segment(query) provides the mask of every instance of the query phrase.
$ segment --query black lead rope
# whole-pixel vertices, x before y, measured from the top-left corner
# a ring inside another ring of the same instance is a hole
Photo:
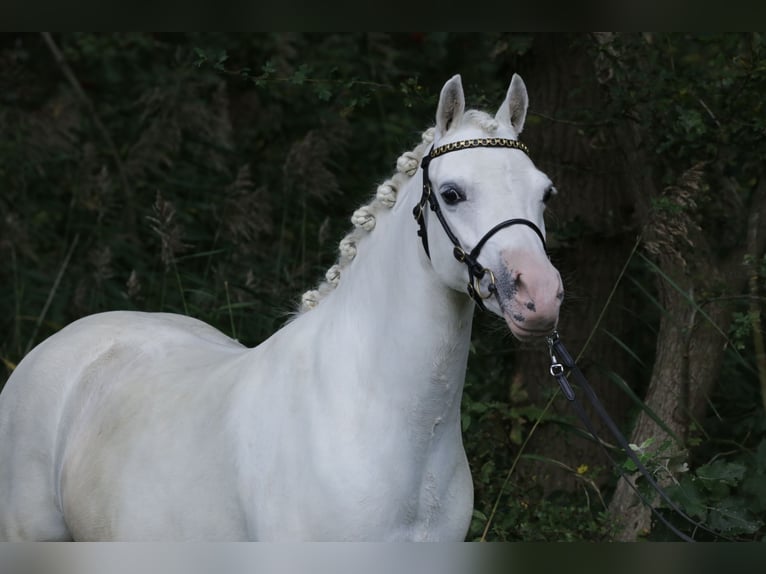
[[[648,500],[628,478],[598,436],[591,421],[577,397],[565,373],[567,368],[599,417],[604,422],[619,446],[638,469],[650,485],[670,508],[693,526],[723,539],[730,540],[688,516],[667,494],[659,485],[630,447],[627,440],[609,415],[601,402],[559,337],[555,331],[551,336],[546,338],[551,358],[550,373],[557,381],[564,395],[572,404],[578,416],[594,439],[603,449],[612,463],[644,505],[648,507],[657,518],[678,537],[687,542],[694,542],[694,540],[679,530],[654,508]]]

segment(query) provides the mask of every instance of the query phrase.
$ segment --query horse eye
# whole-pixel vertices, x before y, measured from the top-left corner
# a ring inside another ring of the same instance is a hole
[[[552,197],[557,194],[557,189],[552,185],[548,187],[544,193],[542,200],[543,204],[547,204],[551,198]]]
[[[464,200],[465,198],[462,193],[453,187],[448,187],[441,192],[441,196],[444,201],[447,205],[454,205]]]

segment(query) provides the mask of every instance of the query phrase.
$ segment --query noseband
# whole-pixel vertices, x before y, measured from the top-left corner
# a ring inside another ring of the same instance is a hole
[[[462,140],[431,149],[429,153],[423,157],[421,164],[423,175],[423,189],[421,198],[412,213],[419,226],[418,234],[421,238],[426,253],[430,260],[425,214],[426,203],[434,213],[454,247],[453,254],[458,261],[466,265],[469,277],[467,291],[482,310],[486,310],[483,300],[497,294],[497,289],[494,274],[479,263],[478,258],[482,248],[493,235],[502,229],[515,225],[524,225],[531,228],[539,237],[547,253],[547,249],[544,237],[540,229],[531,221],[521,218],[508,219],[494,226],[482,237],[469,253],[465,250],[445,219],[435,194],[433,193],[428,171],[429,163],[435,158],[451,152],[466,149],[484,147],[491,147],[518,149],[529,155],[528,148],[519,141],[501,138],[482,138],[478,139]],[[481,294],[480,281],[487,273],[490,277],[487,295]]]

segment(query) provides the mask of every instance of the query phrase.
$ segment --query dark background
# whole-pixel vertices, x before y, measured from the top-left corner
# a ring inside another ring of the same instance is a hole
[[[180,312],[199,317],[251,346],[277,330],[337,257],[337,241],[350,229],[349,217],[394,170],[397,157],[418,143],[421,131],[433,124],[439,89],[454,72],[462,75],[468,106],[496,111],[514,71],[526,80],[531,106],[523,137],[537,165],[553,179],[559,192],[546,214],[553,262],[562,272],[567,293],[559,330],[609,409],[672,495],[695,517],[739,540],[761,540],[766,508],[766,371],[760,322],[764,273],[763,238],[766,64],[762,34],[565,34],[412,32],[333,34],[0,34],[0,353],[3,382],[30,347],[82,315],[114,309]],[[622,487],[599,448],[584,437],[548,374],[544,347],[515,343],[497,318],[477,316],[463,408],[464,435],[476,487],[476,510],[469,540],[605,540],[667,537]]]

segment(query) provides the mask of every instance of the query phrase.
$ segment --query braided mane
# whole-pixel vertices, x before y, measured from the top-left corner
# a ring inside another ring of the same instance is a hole
[[[376,214],[385,209],[390,209],[396,204],[398,191],[408,182],[417,171],[423,156],[434,140],[434,127],[424,130],[420,143],[412,150],[404,153],[396,161],[396,171],[392,177],[386,180],[378,186],[374,197],[370,203],[359,208],[352,214],[351,221],[354,227],[339,243],[339,257],[336,263],[329,268],[325,274],[325,279],[315,288],[303,293],[298,313],[303,313],[315,308],[327,294],[333,291],[340,281],[343,272],[352,262],[356,255],[358,242],[375,229],[376,221]],[[495,119],[484,112],[469,109],[463,116],[461,123],[471,123],[490,134],[497,132],[498,125]]]

